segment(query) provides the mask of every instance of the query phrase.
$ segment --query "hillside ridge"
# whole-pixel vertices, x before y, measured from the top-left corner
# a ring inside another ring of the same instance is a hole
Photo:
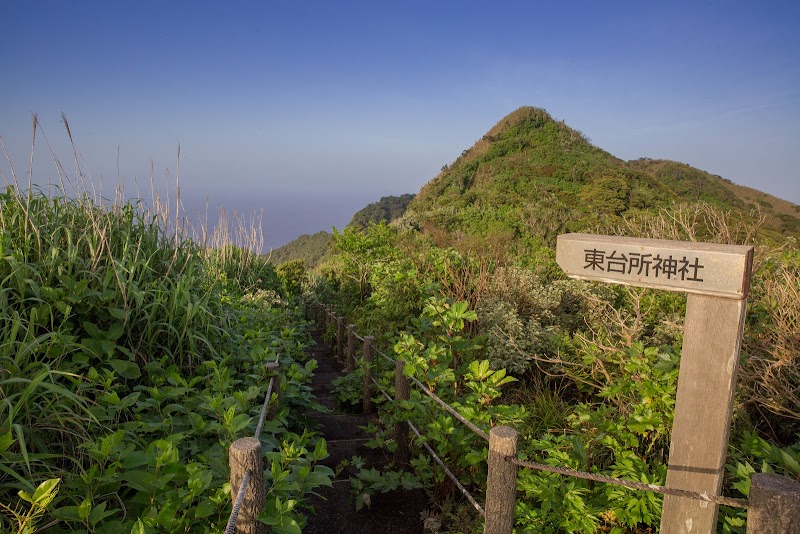
[[[526,106],[514,111],[501,120],[425,185],[409,206],[407,213],[420,227],[433,232],[472,234],[482,238],[497,234],[512,234],[519,238],[531,230],[538,238],[548,238],[553,231],[585,231],[612,224],[617,218],[643,210],[653,210],[685,203],[703,202],[724,210],[734,209],[764,218],[763,229],[775,237],[800,236],[800,206],[680,162],[647,158],[625,161],[592,144],[583,133],[554,118],[543,109]],[[546,236],[532,227],[542,222],[551,227]]]

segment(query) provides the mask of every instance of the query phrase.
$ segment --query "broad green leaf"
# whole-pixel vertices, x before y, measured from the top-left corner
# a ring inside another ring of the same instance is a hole
[[[33,494],[31,502],[42,507],[47,507],[58,492],[58,486],[61,479],[59,478],[53,478],[55,479],[50,479],[43,482],[37,487]]]
[[[11,432],[7,432],[0,435],[0,453],[5,452],[15,441]]]
[[[135,362],[113,359],[108,362],[117,374],[126,379],[137,379],[142,375],[139,367]]]
[[[218,508],[216,504],[209,499],[204,499],[195,509],[195,518],[204,518],[209,516],[216,512]]]
[[[122,477],[128,486],[139,491],[149,492],[155,485],[157,481],[157,477],[154,474],[147,471],[139,470],[132,470],[124,473]]]
[[[138,519],[131,530],[131,534],[147,534],[145,528],[144,524],[141,519]]]

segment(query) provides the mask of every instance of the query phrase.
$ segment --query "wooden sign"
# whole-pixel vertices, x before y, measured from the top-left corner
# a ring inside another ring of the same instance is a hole
[[[631,238],[583,234],[568,234],[558,236],[556,261],[569,276],[585,279],[740,299],[745,297],[749,286],[749,266],[752,261],[752,247],[676,241]]]
[[[556,260],[570,277],[690,293],[687,306],[666,486],[714,495],[720,495],[726,457],[732,406],[752,263],[753,247],[581,234],[558,235]],[[718,506],[706,502],[682,497],[665,496],[660,529],[661,534],[710,534],[715,532]]]

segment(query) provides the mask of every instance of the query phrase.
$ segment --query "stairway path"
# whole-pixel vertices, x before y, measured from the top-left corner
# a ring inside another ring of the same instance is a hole
[[[304,534],[335,534],[339,533],[358,534],[424,534],[420,514],[426,507],[425,497],[422,491],[388,493],[372,496],[371,507],[356,512],[354,501],[351,496],[349,478],[354,472],[349,468],[338,475],[330,488],[318,488],[319,496],[312,497],[309,502],[317,512],[308,515],[308,523],[303,530]],[[371,449],[365,445],[370,436],[359,427],[378,421],[374,415],[346,414],[338,410],[337,401],[331,390],[333,380],[345,374],[330,347],[325,345],[318,333],[314,333],[313,337],[316,344],[309,349],[310,356],[319,362],[312,381],[314,394],[319,402],[330,409],[330,413],[315,412],[309,415],[319,423],[319,431],[326,440],[329,457],[321,463],[335,470],[341,461],[357,455],[365,459],[367,467],[381,467],[389,461],[383,451]]]

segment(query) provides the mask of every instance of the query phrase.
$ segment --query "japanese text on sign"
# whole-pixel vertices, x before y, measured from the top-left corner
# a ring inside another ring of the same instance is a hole
[[[600,271],[611,273],[632,274],[639,276],[672,279],[684,281],[703,282],[700,270],[705,268],[697,257],[678,256],[629,252],[620,252],[613,250],[609,255],[606,250],[594,248],[584,250],[585,270]]]
[[[649,239],[574,233],[559,235],[557,239],[556,261],[566,274],[575,278],[637,286],[739,299],[746,298],[753,248],[748,246]]]

